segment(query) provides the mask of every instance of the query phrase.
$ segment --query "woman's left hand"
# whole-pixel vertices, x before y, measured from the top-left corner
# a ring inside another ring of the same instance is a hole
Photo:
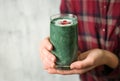
[[[74,62],[70,65],[71,70],[62,70],[52,69],[48,69],[48,72],[52,74],[61,74],[65,75],[74,74],[82,74],[87,72],[93,69],[98,66],[103,65],[104,65],[104,64],[109,66],[113,68],[117,67],[118,62],[118,58],[112,53],[101,49],[91,49],[93,50],[89,50],[83,53],[80,53],[78,57],[78,61]],[[110,64],[110,61],[115,61],[115,64]]]

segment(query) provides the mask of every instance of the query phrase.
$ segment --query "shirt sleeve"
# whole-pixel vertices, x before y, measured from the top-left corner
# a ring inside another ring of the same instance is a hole
[[[104,71],[102,72],[104,76],[108,77],[106,78],[112,78],[110,79],[115,78],[116,78],[120,77],[120,59],[119,57],[119,62],[118,66],[114,69],[111,68],[105,65],[104,67]]]
[[[110,67],[105,66],[105,70],[109,71],[108,72],[108,78],[119,78],[120,76],[120,59],[119,57],[119,62],[118,66],[114,69],[108,68]]]
[[[107,66],[104,66],[103,76],[104,75],[105,75],[109,78],[119,78],[120,76],[120,26],[119,29],[119,33],[118,38],[119,44],[118,42],[119,46],[118,44],[118,50],[117,48],[115,54],[116,54],[119,60],[118,66],[114,69],[111,68]]]

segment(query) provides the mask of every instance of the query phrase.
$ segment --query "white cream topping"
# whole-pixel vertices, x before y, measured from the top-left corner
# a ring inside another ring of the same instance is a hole
[[[73,23],[73,21],[69,19],[59,19],[55,21],[55,25],[64,27],[65,26],[71,26]]]

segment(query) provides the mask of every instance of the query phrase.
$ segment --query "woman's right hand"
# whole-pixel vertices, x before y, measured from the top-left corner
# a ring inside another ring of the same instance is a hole
[[[48,36],[47,38],[43,39],[41,43],[40,44],[40,57],[43,64],[44,69],[49,70],[49,69],[53,69],[55,66],[56,57],[51,53],[51,51],[53,48],[52,43],[51,45],[50,41]]]

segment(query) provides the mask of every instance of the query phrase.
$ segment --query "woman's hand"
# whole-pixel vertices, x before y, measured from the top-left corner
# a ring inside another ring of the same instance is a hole
[[[55,69],[55,66],[56,58],[51,52],[51,51],[53,47],[49,40],[49,38],[50,37],[46,38],[41,42],[40,47],[40,57],[42,61],[43,65],[43,66],[49,73],[54,74],[82,74],[91,70],[98,66],[106,64],[104,65],[107,65],[112,68],[116,68],[118,64],[118,58],[115,56],[116,55],[106,50],[99,49],[95,49],[89,50],[83,53],[80,53],[78,57],[78,61],[74,62],[70,65],[71,70],[59,70]]]
[[[40,57],[42,61],[44,69],[46,69],[47,70],[55,67],[55,63],[56,59],[54,55],[49,51],[51,51],[53,47],[49,40],[49,37],[45,38],[40,44]]]
[[[108,51],[99,49],[93,49],[91,50],[90,50],[80,54],[78,58],[78,61],[75,62],[70,65],[71,70],[57,70],[53,68],[48,69],[48,72],[54,74],[82,74],[91,70],[98,66],[106,64],[105,65],[111,66],[109,67],[113,68],[117,67],[118,63],[118,58],[112,53]]]

